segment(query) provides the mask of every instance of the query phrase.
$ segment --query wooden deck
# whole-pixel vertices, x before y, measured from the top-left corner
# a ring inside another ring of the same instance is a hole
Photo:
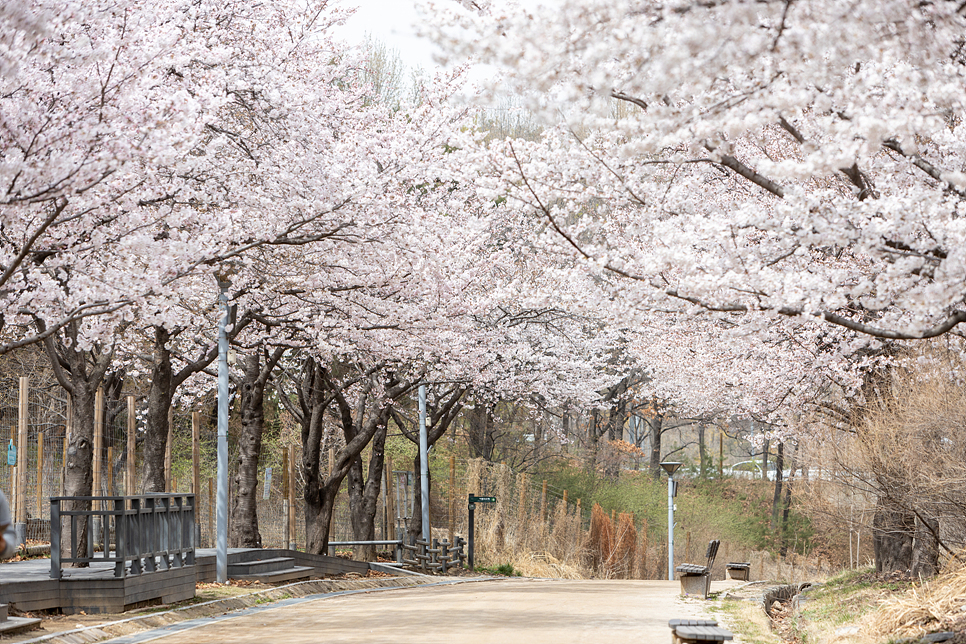
[[[121,578],[114,577],[114,563],[96,563],[87,568],[64,568],[61,580],[50,579],[50,558],[17,562],[0,563],[0,603],[9,603],[21,611],[59,610],[64,613],[119,613],[131,608],[153,602],[169,603],[194,597],[196,583],[216,581],[216,558],[214,549],[197,549],[194,565]],[[309,566],[314,569],[313,576],[324,577],[350,572],[367,573],[368,563],[350,561],[339,558],[281,549],[229,549],[229,564],[240,562],[290,556],[298,566]]]

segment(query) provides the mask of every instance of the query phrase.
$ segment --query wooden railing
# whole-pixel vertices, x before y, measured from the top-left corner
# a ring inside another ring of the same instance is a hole
[[[96,562],[113,562],[115,578],[193,565],[195,557],[195,494],[152,494],[140,496],[110,497],[51,497],[51,578],[61,579],[63,566],[67,564],[88,564]],[[89,538],[83,543],[79,543],[82,522],[86,516]],[[67,535],[69,548],[62,550],[62,537]],[[95,542],[101,545],[100,552],[96,552]]]

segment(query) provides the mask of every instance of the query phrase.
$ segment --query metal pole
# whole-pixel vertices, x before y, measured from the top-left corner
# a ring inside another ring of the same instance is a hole
[[[419,402],[419,435],[421,494],[422,540],[428,543],[430,538],[429,487],[428,446],[428,439],[426,421],[426,385],[420,385],[418,390]]]
[[[227,436],[229,416],[228,396],[229,392],[228,351],[227,325],[229,316],[228,299],[229,282],[219,279],[219,302],[224,308],[224,314],[219,323],[218,334],[218,387],[217,391],[218,403],[217,468],[217,527],[216,550],[216,579],[218,583],[228,583],[228,574],[227,546],[228,540],[227,528],[228,514],[228,447]]]
[[[674,581],[674,504],[673,491],[674,485],[673,476],[669,475],[668,482],[668,581]]]
[[[475,524],[475,503],[468,503],[468,563],[470,571],[474,571]]]

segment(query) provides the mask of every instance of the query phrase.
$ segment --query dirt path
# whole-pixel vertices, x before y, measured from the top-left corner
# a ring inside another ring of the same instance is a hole
[[[282,641],[292,644],[393,642],[426,644],[455,642],[504,644],[529,643],[565,644],[604,640],[611,644],[667,641],[671,635],[666,623],[669,618],[705,616],[706,601],[680,598],[678,582],[636,581],[500,579],[293,601],[251,608],[243,612],[195,620],[177,625],[178,632],[153,630],[110,641],[121,644],[160,640],[161,644],[211,644]]]

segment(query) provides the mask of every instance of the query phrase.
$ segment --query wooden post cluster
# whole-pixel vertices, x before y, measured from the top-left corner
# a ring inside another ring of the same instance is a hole
[[[413,546],[402,543],[403,556],[402,562],[420,568],[423,572],[434,571],[446,572],[450,568],[456,566],[464,567],[466,556],[464,550],[466,542],[462,537],[458,537],[456,542],[452,544],[446,539],[441,542],[437,539],[433,539],[432,544],[418,539]]]

